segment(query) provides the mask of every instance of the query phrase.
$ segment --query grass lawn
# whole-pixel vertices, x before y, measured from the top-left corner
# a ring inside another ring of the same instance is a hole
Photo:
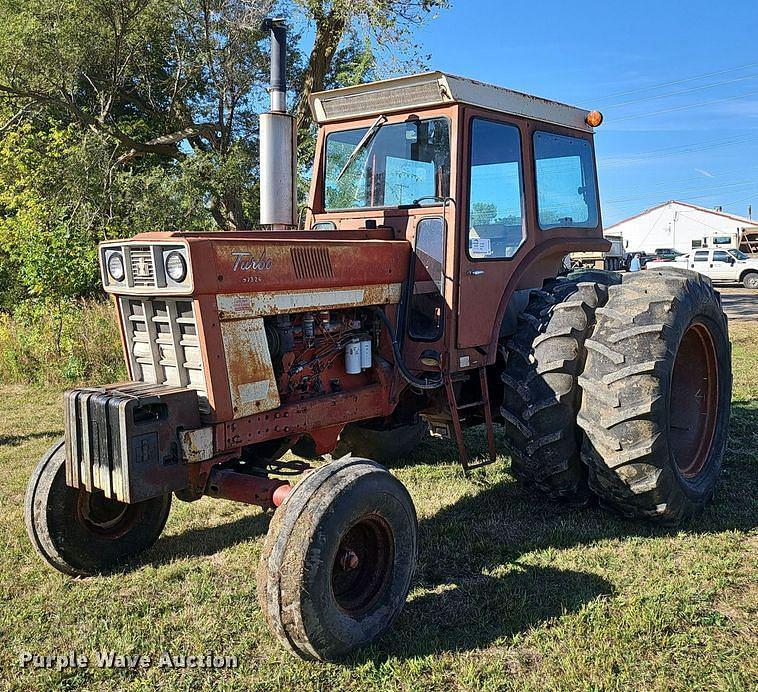
[[[595,508],[572,512],[529,494],[509,476],[509,457],[467,480],[456,465],[453,444],[431,440],[396,472],[414,497],[420,520],[420,560],[409,602],[395,627],[373,647],[339,665],[303,663],[287,654],[268,636],[256,599],[254,574],[269,518],[260,509],[207,499],[189,505],[176,501],[163,537],[149,553],[117,573],[85,580],[66,578],[44,565],[32,550],[23,526],[22,509],[27,476],[43,452],[63,432],[60,393],[19,387],[0,387],[0,688],[115,689],[468,689],[472,688],[593,689],[755,689],[758,684],[756,495],[758,448],[758,323],[732,322],[735,392],[729,449],[717,497],[700,519],[676,532],[618,519]],[[66,671],[20,670],[19,653],[57,654],[72,650],[92,656],[99,650],[152,655],[219,653],[238,656],[237,670],[161,669],[118,671],[93,668]],[[471,444],[484,450],[481,430],[469,433]]]

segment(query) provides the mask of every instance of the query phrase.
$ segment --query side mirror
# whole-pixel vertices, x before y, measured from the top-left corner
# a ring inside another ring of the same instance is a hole
[[[729,264],[732,265],[733,265],[736,263],[736,259],[732,256],[730,256],[729,260]]]

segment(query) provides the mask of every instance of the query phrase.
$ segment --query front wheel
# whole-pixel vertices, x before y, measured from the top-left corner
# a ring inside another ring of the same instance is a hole
[[[70,576],[89,576],[106,571],[149,548],[156,542],[166,522],[171,507],[171,494],[135,504],[127,504],[107,498],[102,492],[91,493],[68,486],[65,481],[65,456],[63,440],[59,440],[42,458],[30,478],[25,499],[25,521],[28,534],[36,551],[52,567]]]
[[[314,660],[333,660],[375,640],[391,625],[406,601],[416,560],[417,546],[417,520],[413,503],[405,487],[383,467],[369,460],[349,458],[328,463],[305,476],[276,511],[266,538],[258,572],[258,598],[270,630],[286,648],[302,658]]]
[[[754,272],[750,272],[744,276],[743,281],[743,286],[748,289],[758,289],[758,273]]]

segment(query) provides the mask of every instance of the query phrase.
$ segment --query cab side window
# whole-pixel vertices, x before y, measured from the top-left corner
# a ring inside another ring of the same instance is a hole
[[[539,131],[534,133],[534,147],[539,225],[544,230],[560,227],[593,228],[598,225],[599,217],[593,153],[590,143],[584,139]]]
[[[730,263],[733,259],[731,255],[727,252],[722,250],[714,251],[713,257],[713,261],[718,262],[723,262]]]
[[[693,262],[707,262],[709,257],[709,251],[705,250],[705,251],[701,250],[694,253]]]
[[[409,334],[412,339],[418,341],[435,341],[442,336],[444,317],[444,297],[446,227],[444,219],[440,217],[429,217],[419,221],[417,228],[415,254],[414,284],[410,307]]]
[[[468,252],[471,259],[500,259],[512,257],[524,241],[522,164],[520,134],[517,127],[480,118],[473,118],[471,128],[471,140],[468,227]]]

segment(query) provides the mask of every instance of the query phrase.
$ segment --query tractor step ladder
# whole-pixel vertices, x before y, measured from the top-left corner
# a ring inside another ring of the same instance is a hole
[[[452,380],[448,372],[444,377],[445,387],[451,415],[454,433],[461,463],[465,472],[496,462],[496,456],[493,422],[487,381],[486,367],[478,368],[481,398],[474,402],[459,404],[455,392]],[[459,411],[481,408],[484,414],[487,435],[489,459],[476,463],[470,464],[463,436]]]

